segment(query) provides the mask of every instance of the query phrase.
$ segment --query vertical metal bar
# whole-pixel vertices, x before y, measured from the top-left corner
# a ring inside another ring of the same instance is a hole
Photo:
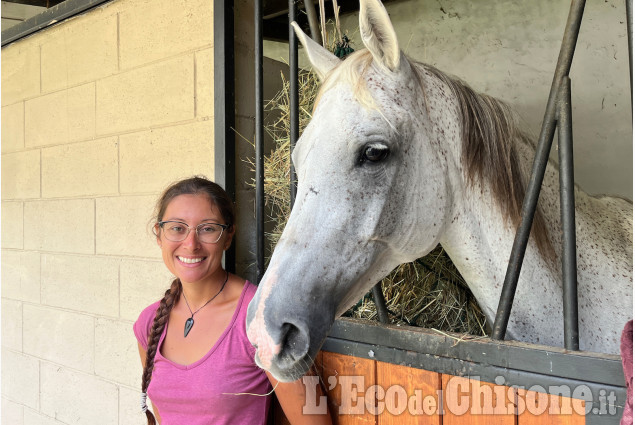
[[[264,150],[263,91],[263,0],[254,0],[255,64],[255,155],[256,191],[255,195],[256,221],[256,254],[257,276],[257,283],[259,283],[264,273],[265,266],[264,253],[265,248],[264,211],[265,204],[264,183]]]
[[[290,23],[296,20],[297,9],[294,0],[289,0],[288,4],[289,10],[289,62],[290,72],[289,76],[290,80],[290,152],[292,152],[299,137],[299,104],[298,81],[298,41],[295,33]],[[290,190],[291,208],[293,207],[297,191],[297,178],[293,164],[291,164],[290,175]]]
[[[381,281],[372,287],[372,293],[380,323],[386,324],[389,323],[388,309],[387,308],[384,296],[383,295]]]
[[[564,347],[569,350],[579,350],[578,311],[577,286],[576,236],[575,227],[575,208],[574,175],[571,105],[571,79],[566,75],[562,81],[558,101],[558,142],[560,175],[559,173],[560,189],[561,219],[563,234],[562,260],[563,278],[563,305],[564,327]]]
[[[497,311],[491,338],[499,340],[504,339],[509,318],[527,244],[543,178],[547,163],[556,125],[556,100],[561,82],[563,77],[569,74],[585,5],[585,0],[572,0],[559,55],[540,134],[535,158],[532,167],[532,171],[522,208],[522,220],[515,237]]]
[[[209,142],[214,144],[214,176],[215,182],[222,186],[233,200],[235,200],[235,134],[233,130],[235,123],[235,110],[234,106],[235,96],[234,51],[234,5],[233,0],[214,0],[214,20],[213,24],[214,42],[214,140]],[[235,248],[233,244],[225,253],[225,268],[230,272],[235,272]]]
[[[304,0],[305,10],[310,29],[311,34],[311,38],[317,43],[321,45],[321,40],[318,21],[313,0]]]
[[[633,106],[633,68],[632,51],[633,45],[632,41],[633,27],[633,21],[632,0],[625,0],[626,5],[627,25],[627,37],[628,41],[629,61],[630,82],[631,96],[631,106]]]

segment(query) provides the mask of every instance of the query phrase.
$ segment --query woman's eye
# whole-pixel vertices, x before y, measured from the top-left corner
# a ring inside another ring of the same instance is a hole
[[[216,226],[210,225],[205,225],[207,226],[202,226],[199,231],[201,233],[213,233],[218,230],[217,229]]]
[[[389,148],[383,144],[377,143],[373,143],[365,146],[362,153],[361,158],[361,162],[379,162],[387,158],[390,152]]]
[[[169,228],[170,232],[181,233],[185,231],[185,227],[184,226],[174,225]]]

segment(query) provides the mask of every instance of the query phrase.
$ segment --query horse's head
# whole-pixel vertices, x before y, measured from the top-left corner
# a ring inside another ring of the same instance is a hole
[[[257,362],[281,381],[295,380],[306,372],[328,333],[336,317],[344,312],[398,264],[419,258],[435,247],[446,224],[446,214],[450,201],[446,169],[449,154],[442,142],[449,132],[459,134],[455,122],[449,119],[435,124],[431,118],[440,114],[430,102],[431,91],[423,88],[421,71],[416,69],[399,50],[395,33],[386,11],[378,0],[361,0],[360,27],[363,41],[368,50],[357,52],[343,62],[307,37],[296,26],[296,30],[323,85],[310,123],[299,140],[292,156],[298,177],[297,197],[291,215],[255,297],[248,308],[248,338],[257,348]]]

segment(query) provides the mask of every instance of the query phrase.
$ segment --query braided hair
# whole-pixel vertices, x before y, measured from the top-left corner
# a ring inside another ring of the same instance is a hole
[[[157,223],[161,221],[170,202],[178,196],[186,194],[208,196],[211,204],[217,207],[229,229],[233,231],[234,221],[234,215],[233,202],[227,193],[217,184],[201,176],[196,176],[171,184],[163,193],[157,203],[154,216]],[[182,291],[181,281],[177,278],[172,281],[170,288],[165,293],[156,312],[148,338],[148,344],[146,352],[146,359],[142,376],[142,396],[141,407],[146,416],[148,425],[156,425],[156,420],[153,414],[146,404],[147,391],[151,380],[154,366],[154,360],[160,339],[173,307],[177,303]],[[155,225],[155,234],[159,237],[160,228]]]

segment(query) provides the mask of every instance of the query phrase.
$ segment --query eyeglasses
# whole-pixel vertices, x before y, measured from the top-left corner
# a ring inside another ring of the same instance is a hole
[[[157,227],[163,229],[164,236],[170,241],[177,242],[181,242],[187,238],[192,228],[185,223],[177,221],[160,221],[155,226],[155,235],[159,236]],[[219,241],[223,233],[229,226],[224,224],[212,223],[202,223],[195,227],[196,234],[200,242],[205,243],[214,244]]]

